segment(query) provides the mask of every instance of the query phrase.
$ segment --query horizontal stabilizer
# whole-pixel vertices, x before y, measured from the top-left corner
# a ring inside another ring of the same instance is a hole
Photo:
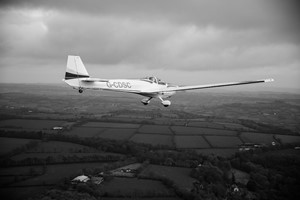
[[[81,80],[83,82],[106,82],[110,81],[106,79],[92,78],[89,78]]]

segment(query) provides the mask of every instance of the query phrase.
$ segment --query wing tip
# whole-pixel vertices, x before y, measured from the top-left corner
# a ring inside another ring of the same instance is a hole
[[[264,82],[273,82],[275,80],[272,78],[268,79],[265,79]]]

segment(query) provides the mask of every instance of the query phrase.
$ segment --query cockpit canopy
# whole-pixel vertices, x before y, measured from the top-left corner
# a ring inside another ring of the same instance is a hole
[[[162,85],[166,85],[168,84],[162,81],[160,81],[162,80],[156,77],[152,76],[150,77],[146,77],[141,80],[143,80],[153,83],[159,84]]]

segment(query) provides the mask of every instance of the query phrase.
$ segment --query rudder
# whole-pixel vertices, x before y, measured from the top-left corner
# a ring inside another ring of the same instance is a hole
[[[78,78],[88,78],[90,77],[80,57],[78,56],[69,55],[68,57],[66,71],[65,76],[65,80],[73,79]]]

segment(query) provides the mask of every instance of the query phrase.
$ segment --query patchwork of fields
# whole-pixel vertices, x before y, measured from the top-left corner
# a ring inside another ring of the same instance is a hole
[[[59,132],[62,134],[81,137],[97,137],[115,140],[127,140],[140,143],[144,143],[154,145],[163,145],[171,148],[184,149],[193,149],[200,153],[207,154],[211,153],[216,154],[227,152],[226,155],[233,154],[237,149],[238,145],[245,143],[262,143],[269,145],[273,142],[291,143],[300,141],[300,136],[294,136],[273,134],[259,133],[252,130],[239,124],[196,121],[192,121],[181,126],[177,125],[159,125],[141,124],[127,123],[105,122],[89,122],[82,124],[73,123],[72,126]],[[14,119],[10,120],[4,120],[0,121],[0,129],[12,130],[29,129],[31,130],[54,131],[52,127],[59,126],[65,127],[63,125],[70,124],[70,122],[54,120],[36,120]],[[5,142],[5,144],[9,144],[9,142]]]

